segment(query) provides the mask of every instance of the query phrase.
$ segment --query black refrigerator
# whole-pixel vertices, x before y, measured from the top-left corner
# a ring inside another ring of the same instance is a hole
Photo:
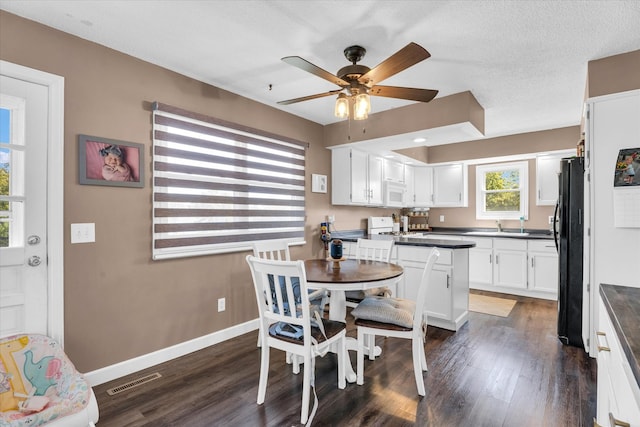
[[[559,340],[564,344],[583,348],[582,333],[583,277],[584,197],[584,159],[580,157],[562,159],[559,177],[559,196],[554,215],[554,238],[559,257],[558,325],[557,330]]]

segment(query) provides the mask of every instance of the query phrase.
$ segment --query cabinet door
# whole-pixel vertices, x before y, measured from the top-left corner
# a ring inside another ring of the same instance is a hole
[[[563,155],[546,155],[536,157],[536,185],[537,189],[536,200],[536,205],[555,205],[558,198],[558,190],[559,186],[558,175],[560,171],[560,161]]]
[[[493,249],[487,248],[476,248],[469,248],[469,279],[470,287],[473,287],[473,284],[492,285],[493,281]]]
[[[494,286],[517,288],[522,289],[527,289],[527,253],[524,251],[502,250],[494,250]]]
[[[405,166],[404,164],[386,159],[384,159],[384,180],[405,183]]]
[[[350,171],[344,171],[345,175],[347,173],[351,173],[351,202],[357,204],[367,204],[369,199],[368,178],[367,172],[368,168],[368,154],[355,150],[351,150],[351,164]],[[331,186],[336,186],[340,184],[334,180]]]
[[[414,207],[429,207],[433,205],[433,169],[430,167],[414,167]]]
[[[435,317],[447,320],[452,320],[452,290],[451,286],[452,276],[452,269],[435,265],[431,273],[425,308],[425,312],[428,317]]]
[[[382,205],[383,203],[382,185],[383,181],[383,158],[370,155],[368,157],[368,180],[369,198],[368,203],[375,205]]]
[[[450,164],[452,165],[437,166],[433,167],[433,205],[438,207],[455,206],[466,206],[466,188],[465,177],[466,179],[465,166],[462,164]]]
[[[539,252],[529,252],[529,263],[528,267],[529,271],[528,277],[529,289],[532,290],[556,293],[558,292],[558,254]]]
[[[406,200],[406,207],[415,207],[415,167],[411,166],[405,165],[404,171],[405,177],[404,182],[405,180],[406,189],[407,193]]]

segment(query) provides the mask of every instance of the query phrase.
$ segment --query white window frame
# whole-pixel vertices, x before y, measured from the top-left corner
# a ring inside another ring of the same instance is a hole
[[[528,161],[515,162],[494,164],[476,165],[476,219],[487,220],[518,219],[522,217],[527,221],[528,217],[529,181],[528,172]],[[511,169],[518,169],[520,178],[520,207],[518,211],[504,212],[500,212],[486,211],[486,207],[485,203],[487,191],[485,187],[485,177],[486,173],[508,170]]]

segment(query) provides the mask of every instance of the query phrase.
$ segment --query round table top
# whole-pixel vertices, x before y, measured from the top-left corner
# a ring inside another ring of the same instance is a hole
[[[311,259],[304,261],[306,272],[308,282],[323,283],[357,283],[382,281],[394,278],[403,274],[403,268],[396,264],[378,261],[368,261],[349,259],[337,262],[325,259]],[[339,268],[335,268],[335,264],[339,264]]]

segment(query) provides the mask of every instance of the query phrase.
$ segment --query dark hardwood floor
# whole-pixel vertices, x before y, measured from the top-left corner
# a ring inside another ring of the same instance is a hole
[[[427,394],[423,399],[418,396],[413,375],[410,341],[391,338],[376,338],[384,353],[377,360],[365,362],[365,385],[348,384],[344,391],[337,388],[335,354],[316,359],[316,381],[319,406],[313,426],[429,426],[438,427],[461,426],[546,426],[592,426],[596,405],[596,363],[581,349],[562,345],[556,337],[557,302],[505,295],[495,295],[518,300],[508,319],[470,311],[469,322],[456,333],[433,327],[428,328],[426,350],[429,371],[424,374]],[[282,352],[272,350],[270,374],[265,404],[256,405],[260,351],[256,346],[257,331],[94,388],[100,409],[99,427],[154,426],[299,426],[301,399],[301,376],[292,374]],[[161,372],[162,378],[113,396],[107,395],[106,390],[152,372]],[[350,322],[348,335],[355,336],[354,325]],[[355,352],[350,355],[355,368]]]

